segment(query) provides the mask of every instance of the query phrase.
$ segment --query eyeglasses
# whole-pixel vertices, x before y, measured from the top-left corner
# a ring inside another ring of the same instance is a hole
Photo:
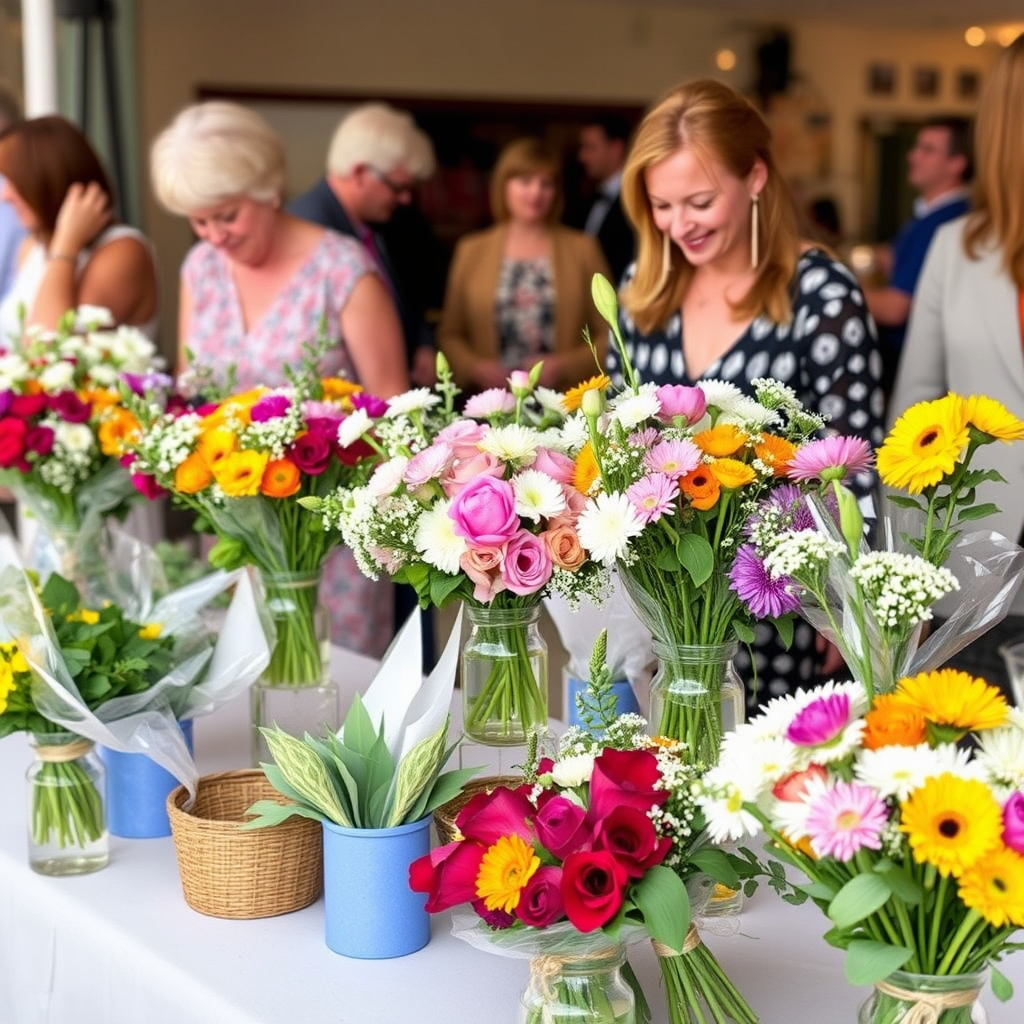
[[[367,167],[379,181],[383,184],[398,198],[411,197],[415,183],[409,183],[405,184],[397,182],[382,171],[372,165],[367,164]]]

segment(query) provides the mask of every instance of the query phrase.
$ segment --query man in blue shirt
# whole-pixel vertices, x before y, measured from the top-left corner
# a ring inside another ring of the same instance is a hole
[[[939,226],[966,213],[969,205],[967,187],[973,172],[970,147],[970,127],[967,120],[953,117],[931,119],[919,130],[914,147],[908,153],[908,182],[918,191],[913,218],[904,225],[892,244],[887,285],[863,288],[868,307],[878,326],[883,356],[885,390],[890,393],[895,378],[914,291],[933,235]]]

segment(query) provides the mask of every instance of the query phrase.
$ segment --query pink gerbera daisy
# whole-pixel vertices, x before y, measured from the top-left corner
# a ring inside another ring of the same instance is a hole
[[[413,456],[406,465],[403,477],[404,482],[410,487],[415,488],[440,477],[448,467],[453,457],[452,446],[444,442],[436,443]]]
[[[658,441],[660,434],[656,427],[647,427],[629,434],[628,443],[632,446],[638,448],[653,448]]]
[[[845,693],[831,693],[816,699],[801,710],[794,718],[787,729],[786,738],[797,746],[811,747],[826,746],[839,738],[850,722],[850,699]]]
[[[787,476],[796,481],[843,481],[855,474],[870,468],[873,461],[873,454],[869,443],[861,438],[846,436],[834,436],[809,442],[800,447],[788,467]]]
[[[644,467],[653,472],[662,473],[675,478],[689,474],[700,464],[702,456],[700,449],[690,440],[668,440],[655,445],[644,457]]]
[[[466,416],[477,419],[485,419],[506,413],[512,413],[515,409],[515,396],[507,390],[502,388],[490,388],[471,397],[465,402],[464,412]]]
[[[881,847],[881,832],[887,821],[886,803],[874,789],[857,783],[838,782],[835,786],[818,796],[810,806],[805,822],[812,848],[818,856],[831,856],[842,862],[850,861],[861,848],[876,850]]]
[[[658,520],[663,515],[671,511],[679,494],[679,489],[676,480],[662,473],[651,473],[633,484],[627,489],[626,494],[644,524]]]

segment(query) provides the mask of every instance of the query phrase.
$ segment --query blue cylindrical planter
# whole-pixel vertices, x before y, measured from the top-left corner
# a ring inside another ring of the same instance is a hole
[[[111,834],[126,838],[152,838],[170,836],[171,831],[165,803],[170,792],[179,785],[179,780],[145,754],[124,752],[101,746],[100,753],[105,763],[107,774],[107,805],[108,827]],[[193,722],[188,720],[178,723],[190,753],[194,751],[193,742]]]
[[[327,946],[336,953],[359,959],[382,959],[404,956],[424,947],[430,939],[430,920],[425,908],[426,894],[412,892],[409,885],[409,865],[429,852],[431,817],[391,829],[367,829],[347,828],[323,821],[324,862],[325,937]]]
[[[640,713],[640,709],[634,692],[628,680],[623,679],[615,681],[611,685],[611,691],[617,697],[617,714],[634,713]],[[589,682],[567,675],[566,680],[567,720],[569,725],[582,725],[576,703],[576,694],[586,691]]]

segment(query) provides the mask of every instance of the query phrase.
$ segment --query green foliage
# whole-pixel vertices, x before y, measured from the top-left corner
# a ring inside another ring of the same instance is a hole
[[[588,687],[583,691],[577,693],[575,698],[580,720],[588,732],[594,735],[601,735],[617,718],[617,699],[612,690],[612,673],[606,662],[607,652],[607,629],[602,629],[595,642],[590,659]]]
[[[854,986],[869,986],[883,980],[902,967],[913,954],[912,948],[857,938],[849,943],[844,966],[844,971],[847,981]]]
[[[879,909],[889,900],[892,890],[884,876],[873,871],[855,876],[845,883],[829,905],[828,916],[838,929],[848,929],[862,921]]]
[[[677,951],[681,952],[690,921],[690,903],[684,882],[672,869],[659,865],[648,870],[636,885],[630,889],[629,896],[639,911],[652,939],[656,940]]]

